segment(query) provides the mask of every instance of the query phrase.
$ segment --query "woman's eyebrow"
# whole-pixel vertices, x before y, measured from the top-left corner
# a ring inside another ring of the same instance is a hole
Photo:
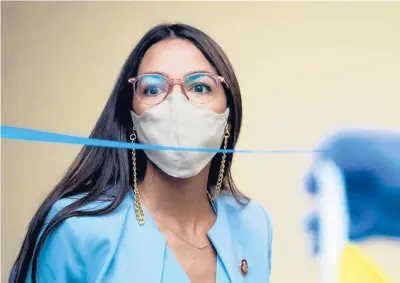
[[[215,73],[208,70],[197,70],[193,71],[185,73],[183,77],[185,77],[194,74],[201,73],[205,73],[213,75],[217,75]],[[149,71],[141,74],[142,75],[147,75],[156,74],[164,76],[169,78],[170,77],[167,73],[158,71]]]
[[[150,75],[155,74],[162,75],[168,77],[168,74],[164,73],[165,72],[154,71],[150,71],[148,72],[144,72],[141,74],[139,75]]]
[[[184,76],[186,77],[187,76],[198,73],[205,73],[215,75],[214,72],[213,72],[206,70],[197,70],[195,71],[194,71],[186,73],[185,74]]]

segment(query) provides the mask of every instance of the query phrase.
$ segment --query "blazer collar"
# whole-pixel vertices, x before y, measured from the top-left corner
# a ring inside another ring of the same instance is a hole
[[[146,207],[144,207],[145,219],[144,225],[140,226],[136,220],[136,218],[133,206],[133,202],[134,196],[132,191],[128,192],[132,200],[132,212],[134,225],[133,240],[132,238],[134,255],[136,261],[132,263],[132,275],[133,273],[135,282],[160,283],[162,279],[164,260],[166,245],[166,237],[161,233],[159,231],[155,223]]]
[[[229,217],[227,209],[223,199],[224,199],[224,196],[219,196],[213,203],[214,208],[217,216],[216,221],[212,228],[208,231],[208,236],[217,252],[227,272],[231,282],[242,282],[242,277],[239,272],[240,262],[243,250],[243,246],[239,243],[237,238],[232,234],[231,227],[229,223]]]

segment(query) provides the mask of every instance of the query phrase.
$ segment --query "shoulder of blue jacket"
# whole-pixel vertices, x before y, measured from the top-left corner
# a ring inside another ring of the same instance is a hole
[[[246,203],[245,201],[242,206],[233,196],[226,194],[220,195],[220,203],[224,206],[229,218],[233,220],[235,224],[236,223],[242,223],[243,228],[249,231],[257,231],[268,238],[269,238],[269,243],[272,239],[272,224],[270,215],[267,209],[259,202],[255,200],[251,200]]]
[[[77,233],[82,236],[90,236],[97,237],[103,233],[106,233],[107,231],[111,232],[114,226],[121,225],[125,218],[125,216],[131,208],[133,204],[132,199],[127,195],[119,206],[113,211],[109,213],[96,216],[74,216],[63,220],[58,229],[63,229],[63,227],[68,227],[70,233]],[[45,225],[48,225],[51,220],[61,211],[68,206],[82,199],[85,195],[84,194],[63,198],[55,202],[50,211],[46,219]],[[92,201],[77,209],[80,211],[95,211],[106,207],[111,204],[112,200],[110,197],[105,197]]]

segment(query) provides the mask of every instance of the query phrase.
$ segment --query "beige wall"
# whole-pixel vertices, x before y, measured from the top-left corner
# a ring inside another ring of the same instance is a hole
[[[347,126],[400,127],[400,83],[400,3],[177,3],[20,3],[2,3],[2,124],[33,128],[79,135],[88,135],[103,107],[124,60],[134,45],[148,28],[163,21],[183,21],[203,29],[220,43],[231,59],[242,87],[244,104],[244,126],[239,148],[313,148],[321,137],[332,129]],[[310,154],[281,154],[277,155],[237,155],[234,169],[238,185],[247,194],[260,201],[269,209],[274,225],[273,260],[272,282],[285,283],[305,283],[316,282],[317,262],[308,255],[309,246],[303,231],[303,216],[312,204],[302,189],[302,175],[310,162]],[[6,277],[31,217],[39,203],[58,180],[79,150],[77,146],[2,140],[2,281],[6,283]],[[372,241],[365,245],[369,253],[399,282],[400,249],[382,241]]]

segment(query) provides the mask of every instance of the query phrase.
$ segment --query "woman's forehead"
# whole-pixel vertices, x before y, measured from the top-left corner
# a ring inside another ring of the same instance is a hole
[[[145,54],[138,71],[138,75],[146,73],[154,73],[154,72],[167,74],[169,77],[176,78],[180,78],[188,74],[195,72],[208,72],[212,74],[216,74],[215,70],[199,49],[190,42],[182,39],[170,39],[161,41],[153,45]]]

